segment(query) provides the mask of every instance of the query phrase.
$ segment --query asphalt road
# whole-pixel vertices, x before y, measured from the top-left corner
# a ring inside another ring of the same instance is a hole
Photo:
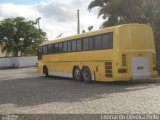
[[[29,114],[40,113],[38,114],[45,113],[89,113],[108,113],[106,114],[112,113],[116,114],[120,113],[127,114],[136,114],[140,113],[147,114],[160,114],[160,81],[154,82],[147,82],[143,81],[137,82],[127,82],[97,83],[87,84],[82,82],[74,81],[70,79],[53,77],[47,78],[42,76],[38,76],[36,72],[36,68],[22,68],[20,69],[0,70],[0,113],[25,113]]]

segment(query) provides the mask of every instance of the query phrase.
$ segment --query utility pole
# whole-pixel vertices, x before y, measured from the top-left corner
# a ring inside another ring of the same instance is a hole
[[[80,20],[79,9],[77,11],[77,34],[80,34]]]
[[[37,20],[38,26],[39,31],[40,29],[40,22],[39,22],[41,18],[40,16]]]
[[[38,17],[36,20],[37,25],[38,23],[39,35],[39,40],[41,38],[40,31],[40,23],[41,17]]]

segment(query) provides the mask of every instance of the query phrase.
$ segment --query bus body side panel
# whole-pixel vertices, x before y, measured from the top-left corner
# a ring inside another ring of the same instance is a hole
[[[96,53],[93,51],[84,52],[74,53],[59,54],[53,55],[44,55],[43,58],[45,62],[44,66],[45,65],[48,67],[49,75],[59,76],[72,78],[73,77],[72,74],[74,66],[78,66],[82,71],[83,66],[88,66],[90,69],[92,75],[92,79],[98,81],[113,81],[114,78],[112,77],[108,77],[107,79],[105,72],[105,63],[109,61],[109,62],[111,61],[112,63],[113,59],[113,54],[114,56],[113,50],[108,50],[106,53],[106,50],[98,50],[100,51],[96,51]]]

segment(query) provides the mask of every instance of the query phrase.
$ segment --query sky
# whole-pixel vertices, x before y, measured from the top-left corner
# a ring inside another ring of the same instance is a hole
[[[97,10],[99,9],[93,9],[90,13],[88,10],[88,4],[93,0],[0,0],[0,20],[7,18],[13,17],[22,16],[29,20],[34,20],[38,18],[39,17],[41,17],[40,24],[41,29],[47,33],[48,40],[52,40],[56,38],[59,34],[63,33],[62,36],[63,37],[69,36],[77,34],[77,9],[81,10],[80,11],[80,31],[84,30],[86,31],[88,30],[88,26],[93,25],[95,30],[99,29],[100,26],[102,22],[102,19],[97,17]]]

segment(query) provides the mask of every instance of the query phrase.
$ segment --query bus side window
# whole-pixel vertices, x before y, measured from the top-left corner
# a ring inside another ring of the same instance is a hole
[[[93,50],[93,37],[89,37],[88,40],[89,38],[89,50]]]
[[[113,49],[113,32],[109,34],[109,49]]]
[[[54,54],[54,44],[52,44],[52,54]]]
[[[82,49],[82,40],[80,39],[78,40],[77,41],[77,51],[81,51]]]
[[[53,54],[53,44],[51,44],[50,47],[50,54]]]
[[[71,49],[72,45],[71,47],[71,41],[68,41],[68,52],[71,52],[72,48]]]
[[[72,52],[75,52],[76,50],[76,40],[73,40],[72,43]]]
[[[63,45],[63,52],[67,52],[68,48],[68,46],[67,42],[64,42]]]
[[[54,53],[54,44],[52,44],[52,51],[51,49],[53,55]]]
[[[96,36],[94,38],[94,48],[95,50],[99,50],[102,49],[102,36],[100,35]]]
[[[45,54],[49,54],[49,45],[46,45],[47,50],[46,48],[47,53]]]
[[[48,54],[49,54],[53,53],[51,52],[52,48],[52,45],[47,45],[48,50],[47,48]]]
[[[57,42],[54,47],[54,52],[57,53],[59,52],[58,49],[59,51],[58,44]]]
[[[112,49],[113,47],[113,33],[106,33],[108,34],[104,34],[103,37],[103,41],[102,44],[103,42],[102,46],[103,44],[103,49]]]
[[[47,54],[47,46],[43,46],[43,54]]]
[[[83,41],[83,50],[85,51],[89,49],[89,39],[88,38],[84,38]]]
[[[45,46],[42,46],[42,54],[45,54]]]
[[[42,47],[39,47],[37,51],[38,59],[38,60],[42,60],[42,49],[43,51]]]
[[[59,43],[59,48],[58,46],[59,50],[58,52],[61,53],[63,52],[63,44],[61,43]]]
[[[45,47],[45,54],[47,54],[48,53],[47,48],[47,44]]]

